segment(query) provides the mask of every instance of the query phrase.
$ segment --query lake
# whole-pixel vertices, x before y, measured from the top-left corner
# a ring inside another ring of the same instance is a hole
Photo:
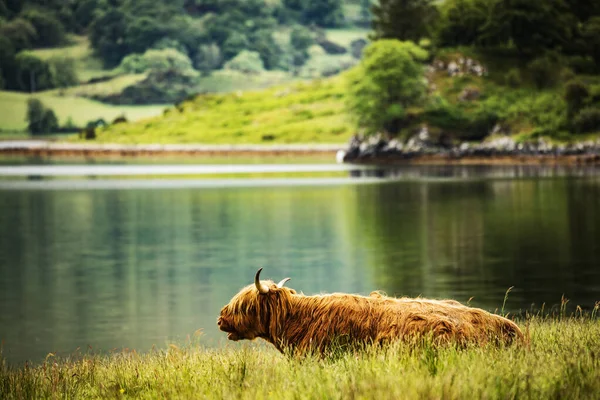
[[[173,342],[180,343],[202,331],[200,342],[210,346],[225,346],[225,336],[215,326],[219,310],[240,288],[252,282],[257,268],[263,267],[263,279],[293,278],[287,285],[307,294],[342,291],[366,294],[377,289],[396,295],[453,298],[492,311],[501,309],[507,288],[513,287],[504,309],[514,313],[532,309],[557,307],[564,295],[571,305],[590,309],[600,298],[600,168],[506,167],[407,167],[385,172],[338,172],[333,176],[188,179],[0,179],[0,334],[4,355],[10,363],[39,362],[51,351],[66,356],[78,349],[104,352],[124,348],[146,351]]]

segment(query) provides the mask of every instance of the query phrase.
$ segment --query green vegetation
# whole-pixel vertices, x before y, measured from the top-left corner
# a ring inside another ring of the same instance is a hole
[[[56,116],[52,110],[45,107],[39,99],[34,98],[30,98],[27,103],[27,112],[28,132],[34,135],[41,134],[47,134],[55,132],[58,130],[58,121]]]
[[[129,120],[133,121],[158,115],[162,113],[164,106],[157,105],[147,106],[113,106],[82,98],[64,96],[51,92],[36,93],[36,98],[40,99],[47,107],[53,110],[61,126],[68,125],[69,119],[76,126],[84,126],[91,120],[104,119],[108,122],[121,115],[125,115]],[[22,93],[0,91],[0,128],[4,131],[12,132],[19,131],[25,131],[27,127],[26,115],[27,109],[27,102],[30,96]]]
[[[406,120],[407,107],[421,105],[426,93],[426,84],[422,79],[423,71],[420,63],[428,58],[428,53],[411,42],[401,42],[397,40],[379,40],[366,48],[364,57],[359,66],[348,73],[349,86],[347,99],[350,112],[356,117],[359,127],[364,127],[367,133],[375,133],[379,132],[392,133],[398,132]]]
[[[381,348],[371,347],[356,351],[336,351],[324,358],[312,357],[297,359],[285,356],[270,348],[248,346],[219,349],[207,349],[200,345],[197,338],[183,346],[170,345],[167,350],[154,350],[145,354],[127,350],[109,355],[78,354],[62,359],[49,354],[43,363],[19,368],[9,367],[0,361],[0,395],[3,399],[42,398],[229,398],[255,399],[260,398],[482,398],[498,399],[513,398],[535,399],[546,398],[595,398],[600,390],[600,360],[596,354],[600,344],[600,322],[594,317],[579,316],[568,318],[550,318],[530,317],[521,324],[529,338],[527,344],[503,348],[489,346],[460,349],[452,347],[435,347],[427,343],[411,346],[398,344]]]
[[[263,143],[276,142],[280,143],[311,142],[333,143],[346,141],[352,133],[351,124],[344,111],[344,83],[340,77],[322,81],[316,81],[310,84],[302,83],[255,92],[239,92],[228,94],[203,95],[182,103],[167,111],[162,116],[132,124],[117,124],[97,131],[97,140],[101,142],[126,143]]]

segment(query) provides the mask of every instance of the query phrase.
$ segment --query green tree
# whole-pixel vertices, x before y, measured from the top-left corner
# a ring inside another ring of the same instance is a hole
[[[119,64],[123,57],[131,52],[126,41],[126,33],[127,27],[125,14],[117,8],[111,8],[106,11],[99,12],[90,25],[90,38],[91,44],[97,54],[103,61],[107,67],[113,67]]]
[[[305,0],[305,6],[302,15],[303,22],[306,24],[315,24],[322,27],[337,27],[343,23],[344,17],[341,0]]]
[[[196,69],[207,75],[212,71],[219,68],[223,60],[223,58],[219,47],[214,43],[206,44],[200,46],[196,53],[196,56],[194,60],[194,65]]]
[[[52,87],[63,88],[77,85],[79,82],[76,68],[74,60],[70,58],[60,57],[54,57],[48,60],[50,72],[52,79]]]
[[[375,39],[388,39],[409,40],[417,42],[422,38],[430,36],[437,14],[437,10],[434,4],[435,0],[380,0],[378,4],[374,4],[372,8],[372,26],[374,31],[373,35]]]
[[[442,3],[439,25],[437,33],[437,40],[439,45],[445,46],[471,45],[478,42],[482,34],[482,30],[486,23],[488,18],[488,10],[490,5],[488,0],[449,0]]]
[[[483,28],[482,40],[490,44],[497,44],[515,47],[521,53],[534,54],[540,54],[549,49],[558,49],[568,44],[572,37],[574,26],[572,16],[563,0],[532,1],[528,0],[496,0],[492,5],[487,23]]]
[[[250,36],[250,43],[249,50],[257,52],[261,58],[265,68],[270,70],[276,68],[278,65],[282,50],[274,39],[273,36],[273,31],[269,29],[262,29],[252,33]]]
[[[372,1],[370,0],[360,0],[360,17],[362,21],[361,22],[365,24],[370,23],[371,19],[371,13]]]
[[[20,14],[22,18],[30,22],[36,30],[37,34],[34,44],[37,47],[50,47],[59,45],[64,43],[66,38],[65,29],[59,20],[55,17],[53,13],[41,9],[31,8]]]
[[[58,121],[54,112],[50,109],[46,108],[40,100],[35,98],[30,98],[27,103],[27,109],[26,120],[28,124],[28,130],[32,135],[41,134],[46,134],[54,132],[58,129]]]
[[[222,49],[223,56],[225,60],[230,60],[242,51],[249,47],[249,42],[247,38],[243,33],[237,32],[233,32],[227,39],[223,44]]]
[[[33,25],[27,20],[20,18],[16,18],[11,21],[0,26],[0,37],[8,39],[16,52],[26,49],[32,48],[37,38],[37,32]]]
[[[74,17],[77,24],[77,30],[80,32],[84,31],[91,23],[94,18],[94,14],[98,8],[100,1],[98,0],[81,0],[76,3],[74,9]]]
[[[583,25],[581,30],[581,34],[583,38],[586,47],[586,51],[594,60],[596,64],[596,68],[600,68],[600,16],[595,16],[586,21]]]
[[[294,50],[301,52],[306,52],[308,48],[314,44],[315,40],[310,30],[305,27],[301,25],[295,25],[292,29],[290,33],[290,43]]]
[[[226,63],[225,63],[224,67],[227,69],[233,70],[245,73],[256,74],[264,71],[264,65],[259,53],[251,51],[243,50],[235,57]]]
[[[14,79],[16,72],[15,49],[10,40],[6,37],[0,35],[0,76],[2,76],[3,84],[2,88],[13,89],[17,87],[11,87],[11,82],[13,86],[14,86]]]
[[[374,42],[365,48],[363,58],[358,66],[348,73],[348,95],[347,106],[349,111],[356,119],[359,127],[364,128],[367,133],[383,132],[389,134],[397,134],[405,124],[406,108],[418,104],[423,100],[426,93],[426,84],[424,80],[422,62],[428,58],[427,52],[411,42],[403,42],[391,39],[385,39]]]
[[[32,54],[27,52],[21,52],[15,57],[17,78],[18,87],[20,91],[34,92],[51,88],[53,87],[53,81],[49,66],[47,62]]]

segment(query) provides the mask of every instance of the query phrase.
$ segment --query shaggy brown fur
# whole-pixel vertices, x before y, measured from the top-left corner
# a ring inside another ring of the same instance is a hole
[[[324,295],[307,296],[285,287],[280,287],[271,281],[261,281],[268,293],[260,293],[255,285],[246,286],[222,309],[218,322],[220,329],[228,333],[228,340],[263,338],[283,352],[286,348],[296,352],[314,351],[323,352],[333,344],[382,343],[431,335],[434,341],[441,343],[455,342],[461,344],[495,342],[510,343],[515,339],[522,339],[523,335],[515,323],[507,319],[480,309],[465,306],[455,300],[433,300],[421,298],[392,298],[375,291],[369,296],[336,293]]]

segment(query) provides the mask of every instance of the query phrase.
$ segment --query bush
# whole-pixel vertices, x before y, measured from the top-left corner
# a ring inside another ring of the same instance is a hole
[[[573,120],[573,127],[576,133],[600,132],[600,108],[596,107],[589,107],[583,109],[577,114]]]
[[[198,74],[195,70],[184,71],[173,69],[169,70],[152,70],[144,80],[133,85],[126,87],[120,94],[95,97],[99,100],[114,104],[129,104],[133,105],[144,104],[154,104],[175,103],[180,101],[197,92],[197,82]]]
[[[428,123],[445,131],[454,133],[456,137],[465,140],[480,140],[487,136],[494,126],[499,120],[499,116],[492,110],[488,107],[482,106],[474,111],[466,112],[457,106],[447,102],[440,98],[436,103],[429,105],[426,109],[424,115],[424,120]]]
[[[57,117],[51,109],[45,107],[39,99],[32,98],[27,101],[27,109],[26,120],[28,123],[28,130],[32,135],[42,134],[46,134],[57,131],[59,127]]]
[[[48,61],[51,77],[52,75],[52,86],[58,88],[63,88],[77,85],[79,82],[75,65],[74,59],[59,57],[53,57]]]
[[[304,52],[311,46],[312,46],[315,41],[312,34],[309,29],[304,26],[296,25],[292,30],[290,34],[290,43],[293,48],[297,51]]]
[[[553,61],[546,57],[541,57],[535,59],[528,64],[527,68],[531,76],[532,81],[537,88],[540,89],[551,87],[555,84],[556,78],[556,74],[557,64]]]
[[[517,68],[511,68],[506,74],[504,78],[505,78],[505,84],[513,88],[517,88],[517,87],[521,86],[522,82],[520,70]]]
[[[140,73],[148,71],[164,71],[169,70],[188,71],[193,70],[192,62],[186,54],[182,53],[175,49],[170,48],[166,49],[151,49],[146,51],[143,55],[137,54],[130,54],[124,58],[120,65],[120,69],[128,73]]]
[[[168,37],[164,37],[159,40],[152,45],[152,49],[160,50],[173,49],[185,55],[188,55],[188,50],[183,44],[176,40]]]
[[[334,42],[328,40],[324,38],[316,40],[318,41],[316,42],[324,49],[327,54],[334,54],[332,55],[340,54],[344,54],[348,51],[347,50],[346,48]]]
[[[258,52],[243,50],[231,60],[224,64],[224,68],[226,69],[238,71],[243,73],[256,74],[260,73],[264,71],[264,65],[262,60]]]
[[[591,56],[583,55],[575,55],[567,58],[567,62],[568,66],[572,68],[576,73],[583,74],[593,74],[597,72],[597,66],[594,60]]]
[[[201,45],[196,53],[196,57],[194,59],[194,65],[196,69],[207,75],[212,71],[218,69],[221,65],[223,58],[220,49],[216,43],[207,44]]]
[[[362,53],[365,47],[367,46],[368,42],[364,39],[360,38],[362,39],[357,39],[352,41],[350,44],[351,53],[354,58],[359,59],[362,57]]]
[[[576,113],[580,111],[590,94],[588,87],[584,83],[579,80],[571,80],[565,85],[564,94],[564,98],[567,104],[569,118],[572,118]]]

